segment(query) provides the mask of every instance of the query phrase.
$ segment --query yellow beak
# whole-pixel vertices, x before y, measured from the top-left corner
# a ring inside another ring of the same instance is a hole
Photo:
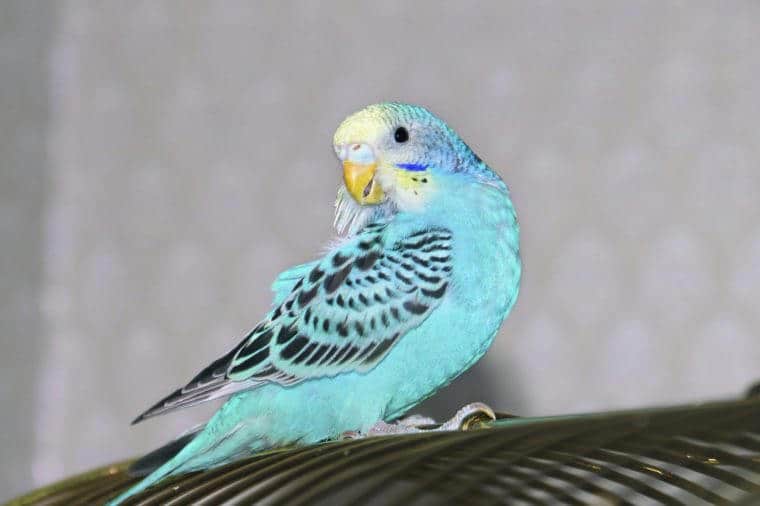
[[[343,167],[344,179],[346,187],[355,200],[362,205],[370,205],[380,203],[383,199],[384,195],[380,186],[374,179],[377,163],[361,164],[349,161],[343,161]]]
[[[349,145],[336,146],[336,152],[343,163],[343,171],[345,186],[356,202],[362,205],[369,205],[378,204],[384,200],[384,193],[375,178],[377,163],[371,148],[366,144],[353,144]]]

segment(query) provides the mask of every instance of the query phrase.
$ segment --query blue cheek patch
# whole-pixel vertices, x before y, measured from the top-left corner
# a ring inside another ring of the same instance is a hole
[[[402,169],[410,171],[422,171],[427,170],[428,166],[423,164],[405,163],[399,163],[401,164],[396,164],[396,166]]]

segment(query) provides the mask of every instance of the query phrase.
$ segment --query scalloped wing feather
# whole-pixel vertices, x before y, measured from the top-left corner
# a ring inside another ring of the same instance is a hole
[[[278,300],[273,310],[231,351],[204,369],[184,387],[174,392],[141,415],[136,421],[254,387],[265,382],[291,385],[307,379],[355,371],[368,371],[381,361],[399,339],[410,330],[420,325],[438,306],[449,288],[452,267],[451,248],[452,234],[444,229],[420,230],[391,245],[386,245],[383,224],[372,224],[319,261],[301,265],[284,272],[273,285]]]

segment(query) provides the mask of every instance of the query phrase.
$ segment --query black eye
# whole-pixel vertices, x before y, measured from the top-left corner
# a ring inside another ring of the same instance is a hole
[[[395,131],[394,134],[394,138],[396,142],[401,143],[407,142],[409,138],[409,134],[406,128],[402,127],[398,127]]]

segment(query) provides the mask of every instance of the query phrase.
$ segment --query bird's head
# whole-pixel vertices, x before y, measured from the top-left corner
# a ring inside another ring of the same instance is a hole
[[[341,231],[340,216],[341,207],[349,209],[344,214],[354,222],[357,215],[365,218],[374,212],[373,207],[409,212],[420,211],[439,192],[448,175],[458,174],[475,178],[498,179],[447,124],[423,107],[399,103],[382,103],[369,106],[351,115],[342,122],[335,133],[333,142],[335,151],[342,164],[344,185],[339,191],[335,226]]]

